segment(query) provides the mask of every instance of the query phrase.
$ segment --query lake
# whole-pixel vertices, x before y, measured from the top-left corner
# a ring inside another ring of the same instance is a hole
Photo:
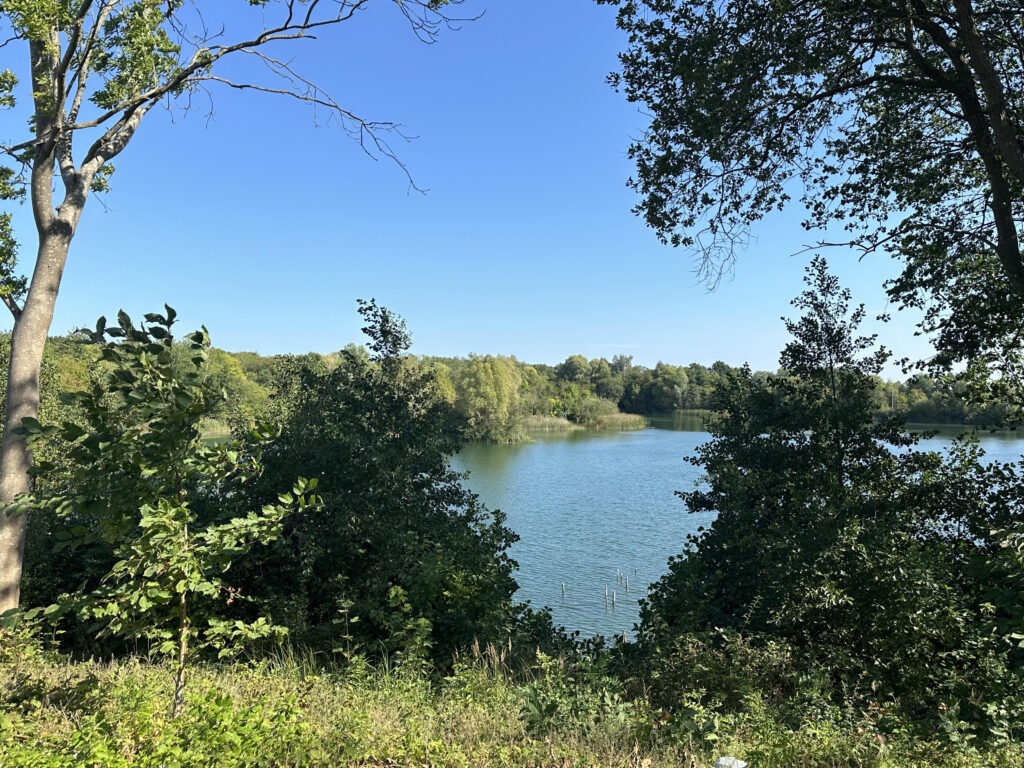
[[[647,587],[665,572],[668,558],[683,551],[687,535],[711,521],[712,515],[689,515],[675,491],[693,489],[701,471],[683,460],[709,437],[696,416],[654,417],[646,430],[619,432],[581,431],[539,434],[528,444],[468,444],[452,460],[453,469],[470,472],[467,484],[489,508],[502,510],[508,517],[508,524],[521,538],[510,553],[519,563],[517,599],[551,607],[556,622],[585,635],[631,633],[638,616],[638,600],[646,594]],[[1010,432],[979,435],[988,458],[1004,461],[1018,460],[1024,451],[1024,438]],[[937,427],[941,434],[923,441],[922,448],[941,450],[960,430],[955,427]]]

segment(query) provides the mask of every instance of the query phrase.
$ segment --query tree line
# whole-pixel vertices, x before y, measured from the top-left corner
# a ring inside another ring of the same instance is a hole
[[[723,363],[676,365],[659,362],[652,368],[634,364],[628,355],[589,359],[577,354],[557,365],[529,364],[505,355],[470,355],[466,357],[409,356],[404,365],[419,368],[434,378],[440,394],[453,408],[450,427],[461,439],[500,442],[525,440],[531,431],[575,428],[639,428],[646,422],[625,415],[648,416],[683,410],[705,415],[721,409],[717,392],[730,380],[747,375],[744,368]],[[286,396],[283,372],[299,361],[331,371],[348,360],[369,358],[366,348],[351,343],[334,354],[263,356],[253,352],[229,352],[210,346],[202,374],[226,395],[203,421],[207,435],[227,434],[233,426],[250,424],[274,408],[274,401]],[[1013,416],[1008,404],[990,398],[980,402],[958,377],[916,374],[903,381],[887,381],[876,374],[871,406],[878,418],[899,414],[909,423],[996,426],[1006,424]],[[47,416],[57,405],[57,393],[86,384],[91,359],[97,353],[84,336],[51,337],[43,358],[41,412]],[[765,382],[786,372],[750,371],[755,380]],[[0,362],[9,352],[10,336],[0,336]],[[171,352],[179,362],[187,357],[186,345],[180,344]]]

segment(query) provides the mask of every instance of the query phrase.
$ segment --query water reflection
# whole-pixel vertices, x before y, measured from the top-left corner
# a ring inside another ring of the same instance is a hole
[[[649,426],[658,429],[695,432],[704,432],[704,415],[688,411],[677,411],[671,414],[660,414],[647,417]]]

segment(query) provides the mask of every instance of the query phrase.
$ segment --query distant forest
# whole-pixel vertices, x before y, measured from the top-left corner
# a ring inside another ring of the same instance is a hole
[[[645,422],[640,416],[686,411],[704,412],[717,410],[714,393],[719,382],[743,370],[720,361],[708,366],[697,363],[678,365],[659,362],[652,368],[633,363],[631,355],[589,359],[576,353],[558,365],[532,364],[504,355],[471,355],[460,358],[419,356],[407,357],[406,364],[431,370],[441,395],[454,405],[458,420],[452,427],[466,440],[505,442],[524,440],[531,431],[585,428],[641,428]],[[212,347],[207,364],[207,375],[228,394],[225,402],[209,424],[210,433],[227,432],[231,426],[249,423],[270,407],[289,371],[300,360],[330,369],[344,363],[343,353],[265,356],[252,352],[232,353]],[[916,375],[901,382],[879,380],[875,392],[877,412],[881,416],[899,413],[910,423],[995,425],[1001,423],[1008,409],[999,403],[979,406],[959,396],[955,380]],[[95,352],[82,338],[73,335],[51,338],[44,358],[42,408],[55,405],[58,392],[85,388]],[[785,372],[757,371],[752,378],[766,383]],[[0,336],[0,356],[6,359],[10,346],[10,335]],[[364,348],[349,344],[345,350],[366,360],[369,356]],[[182,361],[188,355],[182,346]]]

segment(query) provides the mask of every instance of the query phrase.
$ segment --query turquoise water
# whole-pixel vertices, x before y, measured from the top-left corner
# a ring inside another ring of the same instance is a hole
[[[649,429],[616,433],[584,431],[537,435],[534,443],[514,445],[469,444],[452,461],[454,469],[470,472],[467,484],[491,509],[501,509],[508,517],[508,524],[521,538],[511,551],[520,566],[518,599],[551,607],[556,622],[585,635],[631,633],[638,616],[638,601],[665,570],[668,558],[684,550],[687,534],[710,522],[711,515],[690,515],[674,491],[693,489],[701,471],[683,460],[709,437],[696,417],[677,416],[653,420]],[[1024,450],[1024,438],[1015,432],[978,435],[988,457],[1004,461],[1019,460]],[[937,436],[924,441],[924,448],[942,449],[960,430],[946,427]]]

